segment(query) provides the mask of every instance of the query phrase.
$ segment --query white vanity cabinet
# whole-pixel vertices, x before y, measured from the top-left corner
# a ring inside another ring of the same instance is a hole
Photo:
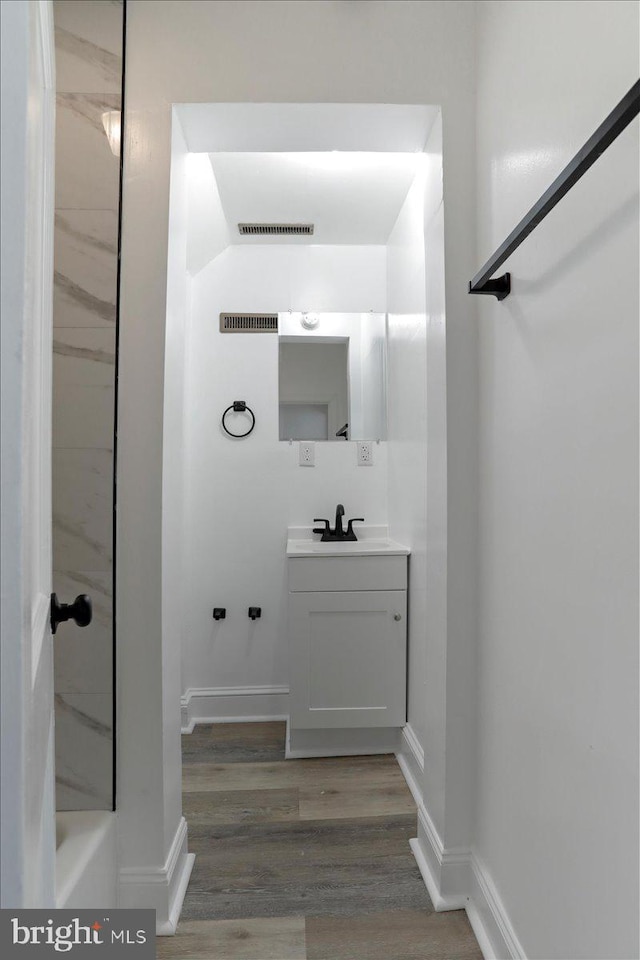
[[[406,720],[407,572],[407,549],[395,545],[403,554],[384,553],[341,556],[331,555],[289,555],[289,617],[288,622],[290,661],[290,730],[328,730],[358,728],[400,728]]]

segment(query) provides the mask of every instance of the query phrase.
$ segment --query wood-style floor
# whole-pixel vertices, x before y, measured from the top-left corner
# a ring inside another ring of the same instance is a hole
[[[435,914],[407,841],[416,834],[416,808],[394,756],[284,760],[284,722],[201,725],[183,739],[183,810],[189,826],[189,847],[196,859],[176,937],[157,938],[157,957],[187,960],[483,960],[464,911]]]

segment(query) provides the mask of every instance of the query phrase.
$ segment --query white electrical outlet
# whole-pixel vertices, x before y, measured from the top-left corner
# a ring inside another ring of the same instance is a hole
[[[315,443],[310,441],[303,441],[299,443],[299,465],[304,466],[311,467],[315,466]]]
[[[357,444],[357,461],[359,466],[368,466],[373,464],[373,441],[359,441]]]

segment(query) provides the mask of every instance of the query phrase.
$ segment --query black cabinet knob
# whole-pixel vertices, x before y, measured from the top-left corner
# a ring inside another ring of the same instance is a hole
[[[78,595],[72,604],[64,604],[60,603],[55,592],[51,596],[51,604],[50,621],[52,634],[55,634],[59,623],[68,621],[72,619],[80,627],[85,627],[91,623],[92,619],[92,603],[91,598],[87,595]]]
[[[226,608],[214,607],[213,610],[213,619],[217,621],[222,620],[226,618]]]
[[[248,611],[248,615],[250,619],[254,621],[261,617],[261,607],[249,607]]]

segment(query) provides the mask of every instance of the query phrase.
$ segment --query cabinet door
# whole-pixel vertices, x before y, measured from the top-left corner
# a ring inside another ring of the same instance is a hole
[[[357,728],[402,726],[406,719],[406,591],[359,591],[341,592],[293,593],[289,595],[289,632],[291,675],[290,694],[292,726],[299,728]]]

